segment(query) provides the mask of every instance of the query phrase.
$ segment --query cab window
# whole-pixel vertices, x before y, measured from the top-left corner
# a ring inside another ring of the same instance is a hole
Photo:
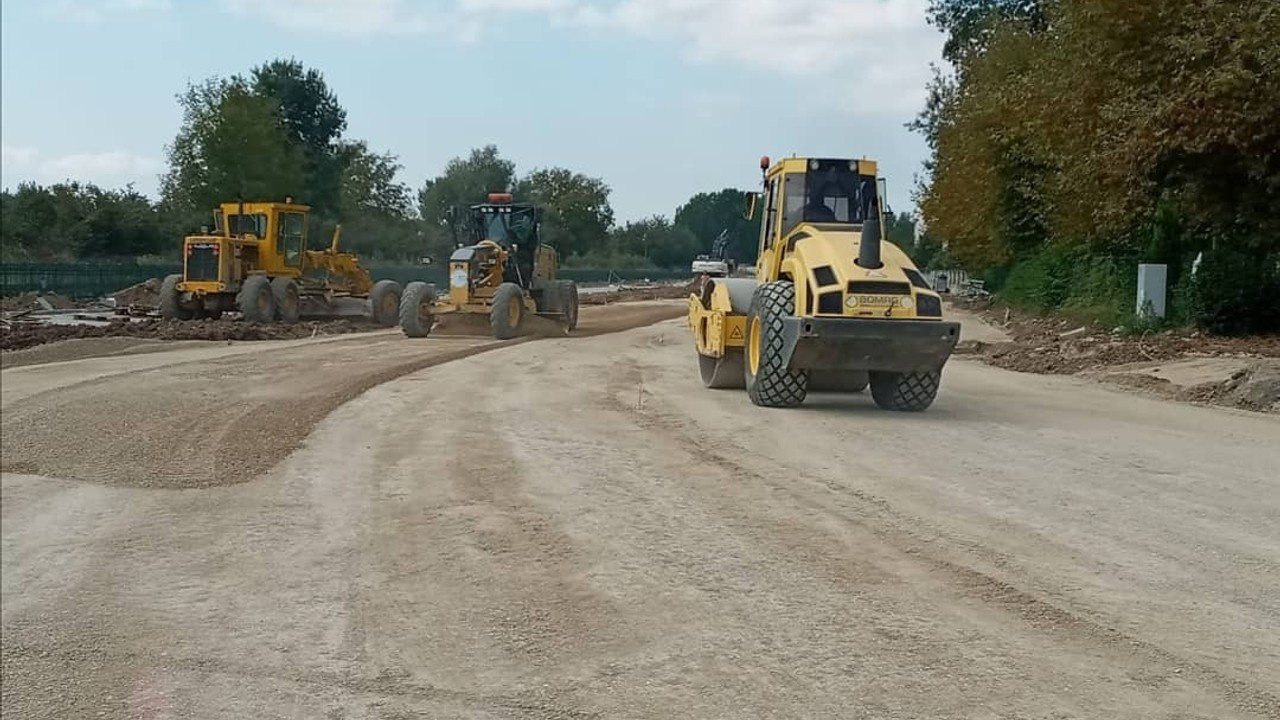
[[[296,265],[300,263],[305,241],[305,223],[303,214],[286,212],[280,215],[279,241],[277,245],[277,251],[283,255],[285,263],[291,265]]]

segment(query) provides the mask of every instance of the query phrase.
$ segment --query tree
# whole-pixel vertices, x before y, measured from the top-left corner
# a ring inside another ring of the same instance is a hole
[[[710,252],[712,244],[722,231],[729,230],[727,255],[744,264],[754,264],[757,256],[761,220],[759,211],[754,220],[745,219],[746,193],[735,189],[724,189],[717,192],[705,192],[696,194],[677,209],[674,218],[675,225],[685,228],[696,238],[700,252]]]
[[[168,149],[169,170],[162,180],[161,193],[165,206],[190,229],[196,226],[219,203],[242,197],[249,200],[304,197],[306,176],[305,158],[300,148],[291,143],[286,133],[277,122],[279,106],[277,101],[255,94],[241,78],[215,79],[191,86],[178,98],[183,110],[183,122],[178,134]]]
[[[621,257],[640,257],[645,265],[663,268],[687,268],[700,250],[699,239],[687,228],[675,225],[665,217],[656,215],[637,221],[629,222],[611,232],[611,242],[615,253]]]
[[[602,180],[561,168],[536,169],[518,181],[516,194],[543,207],[542,237],[544,241],[558,248],[562,256],[580,255],[606,247],[609,231],[614,221],[613,211],[609,203],[610,188]]]
[[[306,201],[325,214],[334,213],[340,200],[345,163],[351,156],[340,151],[338,143],[347,126],[346,112],[317,70],[307,69],[298,61],[276,59],[251,70],[250,86],[254,95],[275,100],[277,123],[293,146],[300,149],[306,161]]]

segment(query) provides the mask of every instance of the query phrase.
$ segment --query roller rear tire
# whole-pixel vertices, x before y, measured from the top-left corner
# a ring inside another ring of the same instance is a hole
[[[936,397],[940,384],[941,370],[936,371],[904,373],[884,372],[870,372],[870,385],[873,398],[877,405],[884,409],[903,412],[920,412],[930,407]]]

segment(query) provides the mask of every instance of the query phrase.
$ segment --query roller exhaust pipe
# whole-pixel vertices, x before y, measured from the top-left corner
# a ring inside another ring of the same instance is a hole
[[[859,253],[857,263],[861,267],[865,269],[878,269],[882,267],[881,252],[881,226],[879,220],[879,214],[873,212],[869,218],[865,221],[862,227]]]

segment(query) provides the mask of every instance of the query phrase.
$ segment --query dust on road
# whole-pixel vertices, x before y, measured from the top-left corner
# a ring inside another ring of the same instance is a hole
[[[1280,480],[1280,421],[1273,417],[1179,405],[1112,392],[1077,379],[1014,374],[960,359],[947,368],[940,398],[927,414],[880,412],[866,396],[815,396],[811,404],[789,412],[754,408],[742,392],[703,390],[685,327],[677,320],[617,334],[511,344],[387,381],[334,410],[284,462],[238,485],[172,492],[15,474],[3,476],[4,711],[22,717],[157,717],[532,718],[567,717],[1114,718],[1263,718],[1280,716]],[[94,401],[138,393],[156,376],[203,375],[225,364],[253,369],[226,379],[252,398],[237,407],[264,408],[256,393],[307,372],[331,378],[346,340],[269,352],[291,358],[278,364],[240,355],[69,384],[4,401],[6,451],[12,411],[95,386]],[[144,454],[149,446],[135,432],[115,440]],[[137,423],[150,405],[144,396],[126,416]],[[364,357],[391,354],[375,344]]]

